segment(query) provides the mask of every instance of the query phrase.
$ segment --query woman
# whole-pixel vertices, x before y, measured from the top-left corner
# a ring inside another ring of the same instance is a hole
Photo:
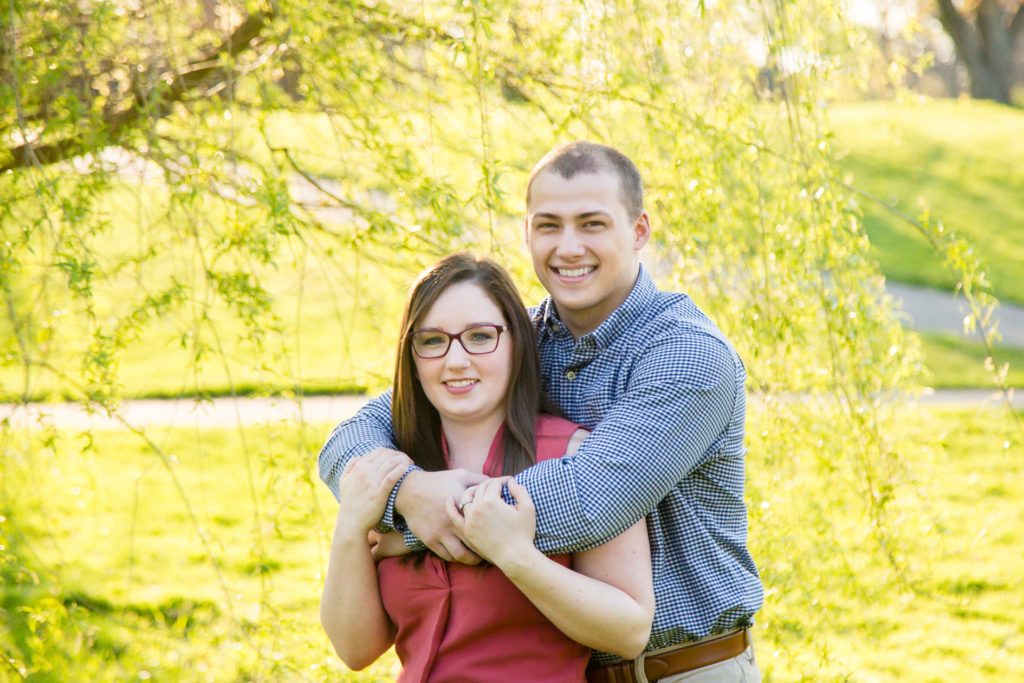
[[[423,469],[463,468],[493,477],[476,488],[471,501],[458,508],[449,500],[448,513],[458,533],[487,563],[477,567],[446,562],[429,553],[415,558],[385,558],[375,567],[366,535],[379,520],[391,490],[410,462],[399,453],[378,452],[350,461],[340,480],[341,500],[321,606],[321,621],[339,656],[354,670],[369,665],[393,644],[404,667],[398,681],[584,681],[590,647],[630,659],[641,653],[648,639],[654,607],[648,543],[644,519],[603,546],[568,556],[546,557],[534,548],[535,514],[527,491],[509,478],[538,460],[571,455],[587,433],[568,421],[540,412],[542,390],[532,324],[508,274],[492,261],[458,253],[444,259],[421,275],[412,289],[403,318],[392,400],[396,445]],[[500,490],[506,482],[517,505],[503,503]]]

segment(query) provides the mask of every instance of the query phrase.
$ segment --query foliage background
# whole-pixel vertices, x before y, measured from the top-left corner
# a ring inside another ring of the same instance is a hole
[[[732,338],[748,365],[750,387],[768,407],[750,433],[753,511],[787,500],[816,500],[837,481],[843,504],[804,507],[801,520],[752,513],[769,601],[761,621],[768,650],[784,655],[761,665],[779,680],[841,678],[851,673],[814,630],[775,611],[811,587],[835,580],[882,582],[914,596],[927,558],[941,551],[941,527],[914,466],[933,457],[931,439],[908,441],[900,403],[918,390],[919,346],[900,327],[861,222],[856,190],[839,171],[826,103],[870,78],[867,40],[833,3],[518,2],[226,2],[6,0],[0,10],[4,30],[0,120],[0,292],[2,298],[0,381],[8,402],[60,397],[117,417],[122,399],[145,396],[278,395],[287,397],[385,386],[403,289],[415,271],[455,248],[488,252],[511,267],[529,301],[541,296],[520,246],[523,182],[532,162],[557,142],[586,136],[626,150],[644,172],[656,238],[647,262],[664,286],[690,292]],[[330,678],[311,603],[330,528],[330,502],[313,472],[313,455],[328,426],[306,424],[185,434],[131,428],[116,436],[41,426],[27,430],[7,420],[3,427],[1,516],[5,677],[59,680],[75,669],[98,681],[135,677],[270,680]],[[909,221],[975,306],[977,324],[986,329],[991,290],[976,257],[958,236],[923,215]],[[86,509],[117,519],[129,542],[88,536],[70,520]],[[881,576],[838,565],[859,552],[886,564]],[[1008,450],[1020,448],[1010,419],[994,421]],[[61,551],[61,546],[89,537],[101,554]],[[130,576],[126,583],[99,578],[109,572]]]

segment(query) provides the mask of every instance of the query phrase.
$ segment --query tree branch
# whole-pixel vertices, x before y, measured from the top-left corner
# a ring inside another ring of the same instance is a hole
[[[225,65],[224,60],[238,55],[252,48],[256,40],[260,37],[273,13],[272,9],[250,16],[232,32],[226,40],[197,59],[190,62],[188,68],[180,72],[169,67],[155,82],[169,83],[169,87],[155,86],[145,91],[133,80],[131,90],[136,95],[129,108],[105,114],[102,120],[108,134],[103,143],[116,144],[122,140],[130,128],[143,114],[150,113],[160,118],[167,115],[172,104],[181,100],[194,91],[200,90],[210,84],[228,79],[231,68]],[[48,164],[91,151],[96,148],[95,136],[74,135],[56,142],[37,146],[30,142],[6,150],[12,159],[0,166],[0,173],[10,169],[26,167],[35,162]]]

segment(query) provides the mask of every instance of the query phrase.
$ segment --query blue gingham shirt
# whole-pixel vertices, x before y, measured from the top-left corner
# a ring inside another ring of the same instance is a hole
[[[603,544],[646,515],[650,541],[656,609],[648,651],[749,624],[763,601],[763,588],[746,545],[747,523],[744,493],[745,368],[729,342],[687,295],[659,291],[643,266],[629,298],[594,331],[575,340],[560,320],[550,297],[531,311],[538,335],[545,389],[570,419],[593,430],[573,456],[538,463],[515,477],[527,488],[537,508],[537,547],[547,553],[575,552]],[[337,497],[339,475],[348,459],[382,446],[392,447],[389,392],[368,403],[360,413],[336,427],[319,454],[320,475]],[[393,509],[393,495],[381,525],[405,529]],[[598,663],[616,659],[596,653]]]

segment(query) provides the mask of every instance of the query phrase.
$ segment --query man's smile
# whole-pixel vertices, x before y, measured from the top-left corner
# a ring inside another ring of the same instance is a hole
[[[567,268],[554,267],[553,269],[563,278],[579,278],[584,276],[597,269],[596,266],[581,266],[583,267]]]

